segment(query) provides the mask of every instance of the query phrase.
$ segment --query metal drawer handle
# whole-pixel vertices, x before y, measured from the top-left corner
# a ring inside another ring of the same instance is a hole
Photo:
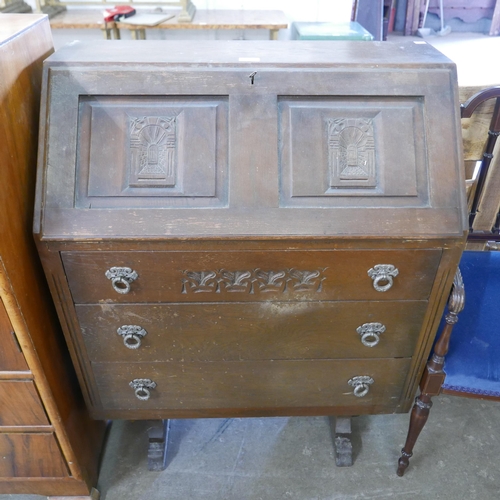
[[[373,347],[378,344],[380,340],[380,336],[386,329],[385,325],[378,323],[365,323],[357,328],[357,333],[361,336],[361,340],[362,344],[368,347]]]
[[[388,290],[392,287],[393,283],[393,278],[399,274],[399,270],[395,266],[386,264],[379,264],[368,270],[368,274],[373,280],[373,286],[377,292],[384,292]]]
[[[155,389],[157,384],[150,379],[133,379],[129,384],[130,387],[134,389],[136,397],[140,400],[144,401],[149,399],[151,395],[150,389]]]
[[[364,397],[368,394],[370,389],[370,385],[374,383],[374,379],[369,376],[356,376],[348,381],[348,384],[354,387],[354,395],[357,397]]]
[[[134,280],[138,278],[137,272],[127,267],[112,267],[104,273],[106,278],[110,279],[112,283],[113,288],[116,292],[121,294],[125,294],[129,293],[130,289],[130,285]]]
[[[122,325],[117,329],[117,333],[123,337],[123,342],[126,347],[130,349],[138,349],[141,345],[142,338],[147,335],[147,331],[140,326],[136,325]]]

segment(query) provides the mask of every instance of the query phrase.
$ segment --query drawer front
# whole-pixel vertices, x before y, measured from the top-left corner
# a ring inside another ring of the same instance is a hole
[[[55,437],[52,433],[10,433],[0,434],[0,477],[5,478],[14,477],[38,478],[65,477],[69,476],[68,470]]]
[[[153,410],[158,409],[171,410],[236,409],[302,408],[306,407],[351,406],[368,408],[383,404],[388,411],[395,410],[398,404],[410,359],[394,359],[364,360],[330,360],[274,361],[191,363],[94,363],[93,369],[104,410]],[[373,382],[364,398],[354,396],[354,386],[348,382],[359,376],[371,378]],[[149,399],[139,399],[136,395],[147,398],[147,393],[139,387],[131,387],[130,382],[144,379],[156,382],[156,388],[149,389]]]
[[[0,371],[27,371],[28,367],[18,344],[14,336],[15,334],[2,301],[0,298],[0,341],[1,345],[0,354]]]
[[[1,380],[0,385],[0,426],[26,426],[49,425],[49,423],[40,399],[33,382],[31,381],[7,381]]]
[[[427,305],[425,301],[386,302],[271,302],[251,303],[148,305],[77,305],[76,309],[89,358],[95,362],[115,361],[126,362],[169,361],[173,362],[302,359],[315,359],[397,357],[412,357]]]
[[[263,251],[213,252],[62,252],[62,257],[73,299],[77,303],[97,303],[102,301],[125,302],[221,302],[331,300],[424,300],[428,298],[440,260],[441,250],[392,250],[378,251],[356,250],[330,250],[326,251]]]

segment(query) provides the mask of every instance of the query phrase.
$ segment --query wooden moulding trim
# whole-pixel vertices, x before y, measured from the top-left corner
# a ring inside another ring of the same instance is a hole
[[[51,425],[40,425],[36,426],[0,426],[0,433],[53,433],[55,428]]]
[[[97,410],[89,409],[93,418],[101,420],[107,419],[146,420],[164,419],[226,418],[229,413],[235,418],[244,417],[259,418],[263,417],[332,416],[352,416],[353,412],[357,415],[388,414],[407,412],[397,401],[390,404],[384,404],[370,405],[363,408],[354,405],[325,407],[319,406],[304,407],[252,408],[215,408],[180,410],[156,409],[140,410]]]
[[[0,294],[5,306],[9,319],[18,339],[20,345],[29,367],[33,373],[33,379],[42,399],[44,407],[50,421],[56,432],[56,437],[72,476],[76,479],[82,481],[84,480],[80,473],[76,464],[78,463],[77,458],[74,454],[65,431],[58,417],[58,410],[55,404],[49,387],[39,360],[32,345],[28,328],[25,322],[16,299],[12,291],[3,262],[0,257]]]
[[[4,371],[0,372],[0,380],[33,380],[35,376],[31,373],[33,372],[25,371]],[[2,293],[2,297],[3,299],[3,295]]]
[[[56,497],[52,495],[57,495],[68,500],[98,500],[99,496],[88,496],[88,490],[83,483],[72,478],[29,478],[23,477],[11,478],[0,478],[0,494],[32,494],[48,496],[52,500]],[[98,491],[93,489],[91,491]]]

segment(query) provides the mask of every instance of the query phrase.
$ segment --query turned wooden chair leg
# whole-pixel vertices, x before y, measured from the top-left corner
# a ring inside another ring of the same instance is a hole
[[[420,388],[421,394],[416,399],[411,414],[408,435],[399,459],[397,472],[398,476],[403,476],[409,464],[409,460],[412,456],[415,443],[427,420],[432,404],[431,397],[438,395],[441,391],[441,387],[445,379],[444,367],[445,357],[449,348],[449,343],[453,327],[458,320],[458,314],[463,310],[465,299],[465,292],[462,277],[459,269],[457,269],[448,303],[448,313],[445,317],[446,323],[440,337],[435,346],[433,354],[427,364],[420,382]]]
[[[415,399],[415,403],[412,409],[408,433],[405,445],[401,451],[401,456],[398,461],[398,467],[397,472],[398,476],[403,476],[405,471],[409,465],[409,460],[413,454],[412,452],[419,435],[423,428],[427,420],[432,404],[431,397],[427,394],[422,394]]]

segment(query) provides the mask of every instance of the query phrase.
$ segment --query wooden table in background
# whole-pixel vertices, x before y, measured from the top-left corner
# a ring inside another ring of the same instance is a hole
[[[50,20],[51,29],[98,29],[102,30],[106,39],[114,38],[119,39],[121,29],[130,30],[133,39],[145,39],[147,29],[179,30],[252,30],[261,29],[270,31],[270,39],[277,40],[279,29],[286,29],[288,25],[288,20],[282,11],[270,10],[197,10],[193,22],[179,22],[177,16],[155,26],[133,25],[121,22],[104,22],[101,10],[94,10],[72,9],[59,14]]]

